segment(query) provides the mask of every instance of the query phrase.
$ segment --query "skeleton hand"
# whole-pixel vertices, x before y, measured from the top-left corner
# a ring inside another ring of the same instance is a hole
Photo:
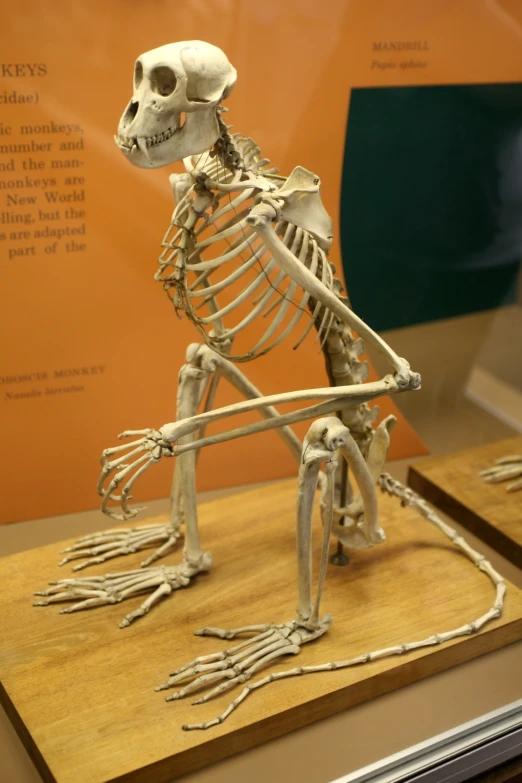
[[[118,520],[125,520],[136,516],[142,508],[130,509],[128,503],[131,499],[130,491],[135,481],[154,464],[160,461],[161,457],[169,457],[174,456],[173,447],[163,436],[159,431],[151,429],[143,430],[129,430],[122,433],[118,438],[123,438],[140,436],[138,439],[124,445],[107,449],[103,452],[101,460],[103,467],[98,483],[98,492],[103,498],[101,509],[107,515]],[[107,504],[110,500],[120,502],[122,514],[115,513]],[[119,496],[112,494],[124,479],[126,480]],[[104,487],[105,479],[117,469],[108,485]],[[123,452],[127,452],[112,461],[108,458]],[[127,462],[130,458],[134,461]]]
[[[188,684],[166,697],[166,701],[176,700],[213,685],[206,694],[196,699],[192,704],[201,704],[237,685],[245,683],[258,671],[269,663],[287,655],[299,653],[302,645],[319,637],[327,631],[332,621],[331,615],[324,615],[316,628],[308,628],[300,621],[294,620],[288,623],[247,626],[231,630],[215,628],[206,628],[196,631],[196,635],[218,637],[222,639],[232,639],[241,634],[248,633],[255,635],[221,652],[199,657],[173,671],[167,681],[154,690],[158,691],[168,689],[183,681],[190,680]],[[252,685],[248,685],[220,716],[204,723],[183,725],[183,730],[206,729],[222,723],[256,687],[279,677],[273,674]]]
[[[144,568],[159,559],[173,547],[180,536],[179,525],[167,524],[151,524],[129,529],[111,530],[84,537],[71,546],[61,551],[66,555],[58,565],[62,566],[73,560],[86,557],[87,559],[73,567],[72,571],[79,571],[91,565],[103,563],[112,558],[129,554],[154,546],[159,542],[165,542],[141,564]]]
[[[162,566],[104,575],[72,579],[64,579],[51,583],[51,589],[35,592],[36,596],[44,596],[46,600],[36,602],[34,606],[44,606],[63,601],[77,601],[73,605],[60,610],[61,614],[70,613],[98,606],[118,603],[132,596],[146,592],[153,592],[138,608],[125,616],[120,624],[120,628],[126,627],[136,619],[148,613],[150,609],[161,597],[170,595],[173,590],[187,586],[192,576],[199,572],[210,569],[211,560],[209,555],[204,555],[199,563],[193,566],[185,562],[179,566]]]
[[[479,475],[482,476],[487,483],[496,483],[506,481],[512,479],[518,479],[506,485],[506,491],[511,492],[522,489],[522,459],[522,454],[517,455],[510,455],[499,459],[495,461],[493,466],[480,472]]]

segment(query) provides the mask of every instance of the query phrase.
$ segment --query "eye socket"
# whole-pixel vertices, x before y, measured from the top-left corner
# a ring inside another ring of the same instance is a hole
[[[150,80],[151,82],[151,89],[160,96],[168,96],[173,93],[176,87],[176,77],[172,70],[166,66],[159,66],[151,72]]]
[[[143,67],[140,61],[138,60],[135,65],[134,78],[134,83],[135,89],[139,88],[143,77]]]

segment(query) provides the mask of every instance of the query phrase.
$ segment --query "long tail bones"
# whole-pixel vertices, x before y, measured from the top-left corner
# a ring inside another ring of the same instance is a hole
[[[318,638],[328,630],[333,619],[328,614],[312,629],[299,620],[277,625],[256,625],[230,630],[207,628],[197,631],[197,635],[231,639],[244,634],[251,634],[249,638],[217,653],[201,656],[173,671],[165,683],[155,689],[159,691],[182,686],[167,697],[167,701],[180,699],[206,689],[210,690],[193,700],[193,705],[202,704],[235,686],[247,683],[240,693],[219,716],[206,722],[182,725],[184,730],[207,729],[220,724],[254,691],[275,681],[303,675],[337,670],[365,664],[384,658],[404,654],[420,648],[439,645],[456,638],[476,633],[487,623],[501,616],[506,586],[502,578],[482,555],[470,547],[456,531],[444,522],[422,498],[384,472],[379,479],[381,490],[398,498],[403,506],[409,506],[435,526],[483,573],[489,578],[496,590],[492,607],[479,617],[457,628],[435,634],[425,639],[397,645],[370,652],[365,652],[353,658],[316,665],[301,666],[268,674],[250,684],[251,677],[267,665],[276,662],[284,656],[298,654],[303,644]]]
[[[174,457],[173,445],[164,440],[160,432],[152,428],[142,430],[128,430],[119,435],[120,439],[132,437],[137,439],[119,446],[106,449],[102,455],[102,470],[97,487],[99,495],[103,497],[101,509],[105,514],[118,521],[124,521],[136,516],[143,508],[130,508],[128,504],[132,498],[131,491],[134,483],[140,477],[163,457]],[[122,511],[118,512],[109,505],[111,501],[117,503]],[[123,484],[119,495],[113,493]],[[108,484],[105,482],[111,477]]]

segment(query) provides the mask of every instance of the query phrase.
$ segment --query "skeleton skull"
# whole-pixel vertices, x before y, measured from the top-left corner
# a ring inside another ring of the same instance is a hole
[[[120,121],[115,141],[128,160],[138,167],[157,168],[209,149],[218,138],[217,106],[232,90],[236,80],[236,71],[219,48],[201,41],[187,41],[169,44],[147,52],[138,57],[135,66],[133,96]]]

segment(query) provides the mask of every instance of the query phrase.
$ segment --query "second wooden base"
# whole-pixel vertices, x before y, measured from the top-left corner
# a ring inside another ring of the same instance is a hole
[[[509,482],[485,483],[478,473],[492,466],[495,460],[508,455],[522,453],[522,437],[518,436],[451,454],[419,461],[409,468],[408,484],[429,501],[440,508],[518,567],[522,569],[522,490],[511,493],[506,492],[506,486]]]
[[[194,636],[192,631],[204,625],[231,627],[253,623],[282,622],[294,618],[297,595],[295,556],[295,482],[285,482],[201,506],[201,539],[215,559],[211,574],[199,576],[187,589],[179,590],[131,627],[120,631],[118,623],[141,599],[70,615],[58,615],[56,607],[32,608],[32,591],[71,572],[56,567],[60,546],[47,546],[2,560],[1,696],[11,718],[45,780],[61,783],[105,783],[111,782],[162,783],[513,642],[522,637],[522,593],[508,585],[504,615],[475,634],[445,644],[343,670],[308,675],[272,683],[252,694],[225,723],[205,732],[183,732],[180,725],[214,718],[240,692],[236,689],[205,705],[191,706],[191,699],[168,703],[152,689],[180,664],[226,647],[228,643]],[[348,567],[329,567],[322,609],[334,615],[333,628],[319,640],[304,646],[298,657],[284,660],[260,674],[341,659],[448,631],[480,616],[491,607],[495,595],[491,582],[425,520],[390,497],[381,497],[381,521],[389,540],[370,550],[352,550]],[[144,556],[140,553],[90,570],[95,574],[135,568]],[[317,519],[314,563],[318,563],[321,534]],[[170,555],[165,562],[179,562],[180,552]]]

